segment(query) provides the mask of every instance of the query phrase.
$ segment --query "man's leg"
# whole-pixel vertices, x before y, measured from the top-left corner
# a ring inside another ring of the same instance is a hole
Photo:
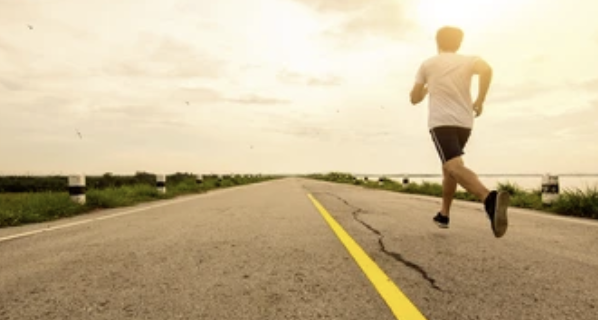
[[[471,130],[462,128],[446,127],[435,128],[430,132],[443,164],[443,175],[452,177],[453,181],[446,179],[443,182],[443,210],[447,210],[446,215],[438,213],[434,219],[437,224],[442,227],[448,227],[449,221],[450,205],[455,192],[454,181],[483,201],[487,213],[492,223],[492,229],[496,237],[502,237],[505,233],[508,225],[506,212],[509,204],[509,194],[505,192],[489,191],[481,182],[475,173],[464,165],[462,157],[464,148],[468,139]]]
[[[507,211],[509,204],[509,194],[506,192],[489,191],[479,180],[476,174],[465,166],[460,156],[450,160],[445,163],[444,167],[457,182],[460,185],[483,201],[487,214],[491,221],[491,224],[495,237],[501,237],[505,234],[508,227]]]
[[[469,192],[473,194],[481,200],[484,201],[490,193],[490,192],[481,182],[476,174],[471,170],[465,166],[462,157],[458,156],[451,159],[444,164],[443,169],[444,171],[448,172],[451,177],[460,185]]]
[[[448,217],[450,214],[450,209],[457,187],[457,181],[451,176],[447,170],[443,168],[443,173],[442,196],[442,206],[440,212],[443,215]]]
[[[457,182],[450,174],[446,169],[443,169],[443,177],[442,206],[440,211],[436,215],[433,219],[438,226],[442,228],[448,228],[450,220],[449,216],[450,212],[450,208],[457,186]]]
[[[433,219],[438,226],[442,228],[448,228],[450,221],[450,209],[457,186],[457,182],[451,175],[451,173],[443,167],[442,198],[442,205],[440,210]],[[454,128],[446,127],[432,129],[430,132],[432,139],[434,142],[440,158],[443,164],[446,162],[446,157],[456,150],[460,149],[459,142],[459,138]]]

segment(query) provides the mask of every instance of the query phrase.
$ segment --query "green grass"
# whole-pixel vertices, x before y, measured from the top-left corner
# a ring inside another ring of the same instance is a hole
[[[29,223],[33,223],[46,221],[64,217],[68,217],[88,211],[87,207],[81,206],[71,201],[70,196],[66,193],[46,193],[24,194],[0,194],[0,227],[19,225]]]
[[[266,176],[258,177],[250,177],[235,176],[223,178],[219,181],[215,179],[207,179],[198,185],[194,179],[185,179],[173,185],[167,184],[165,194],[159,193],[155,187],[147,184],[143,184],[101,189],[89,189],[86,193],[86,205],[80,205],[72,201],[67,192],[11,193],[0,193],[0,228],[47,221],[86,213],[98,209],[113,208],[129,206],[149,201],[174,198],[181,195],[201,193],[216,189],[260,182],[273,179],[273,177]]]
[[[542,211],[546,211],[548,208],[542,204],[541,195],[541,189],[536,190],[532,191],[526,191],[521,188],[517,185],[509,182],[510,183],[499,183],[497,187],[498,191],[505,191],[509,193],[511,197],[511,206],[516,207],[522,208],[533,209]]]
[[[555,211],[562,214],[587,218],[598,219],[598,190],[595,186],[594,188],[589,188],[585,191],[578,189],[565,192],[553,206]]]
[[[499,183],[496,187],[496,189],[509,192],[511,196],[511,206],[514,207],[530,209],[563,215],[596,219],[598,219],[598,188],[596,187],[585,190],[578,189],[562,191],[556,201],[550,205],[542,204],[541,189],[527,191],[515,184],[509,182],[507,183]],[[323,175],[319,174],[309,175],[306,177],[314,179],[340,183],[348,183],[362,186],[369,188],[381,189],[398,192],[431,196],[438,197],[442,197],[442,185],[437,183],[424,182],[420,184],[414,183],[403,184],[383,177],[376,181],[371,180],[367,181],[360,180],[349,174],[336,172]],[[479,202],[478,198],[467,192],[461,191],[457,191],[455,198],[462,200]]]

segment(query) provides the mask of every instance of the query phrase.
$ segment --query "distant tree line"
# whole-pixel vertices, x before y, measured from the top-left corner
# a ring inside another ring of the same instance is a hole
[[[41,176],[37,177],[25,176],[0,176],[0,192],[4,193],[31,192],[65,192],[68,188],[68,176]],[[156,185],[156,175],[151,173],[143,172],[138,172],[135,175],[127,176],[112,175],[111,173],[106,173],[100,176],[86,176],[86,187],[89,189],[102,189],[141,184]],[[166,184],[177,184],[186,181],[195,181],[197,174],[177,172],[166,176]],[[204,175],[203,180],[218,180],[218,175]],[[224,176],[221,178],[233,180],[242,179],[240,176]]]

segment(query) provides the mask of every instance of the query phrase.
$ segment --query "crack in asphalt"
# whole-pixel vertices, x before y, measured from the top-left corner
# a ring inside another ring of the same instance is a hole
[[[348,201],[338,195],[327,192],[319,192],[319,194],[325,194],[333,197],[339,200],[349,207],[355,209],[352,211],[352,215],[355,221],[356,221],[372,232],[378,236],[378,242],[381,252],[391,257],[395,260],[402,263],[403,265],[416,271],[421,274],[424,279],[429,283],[432,288],[439,291],[444,291],[436,284],[436,280],[428,274],[428,272],[421,266],[415,263],[410,261],[404,257],[399,253],[387,250],[385,245],[383,241],[384,235],[378,230],[359,218],[358,214],[367,212],[366,211],[349,203]]]

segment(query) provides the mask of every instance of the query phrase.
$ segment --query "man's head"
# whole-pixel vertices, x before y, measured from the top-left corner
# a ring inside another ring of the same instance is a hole
[[[437,32],[436,37],[437,46],[439,51],[452,52],[456,52],[460,48],[463,38],[464,34],[462,30],[458,28],[449,26],[441,27]]]

